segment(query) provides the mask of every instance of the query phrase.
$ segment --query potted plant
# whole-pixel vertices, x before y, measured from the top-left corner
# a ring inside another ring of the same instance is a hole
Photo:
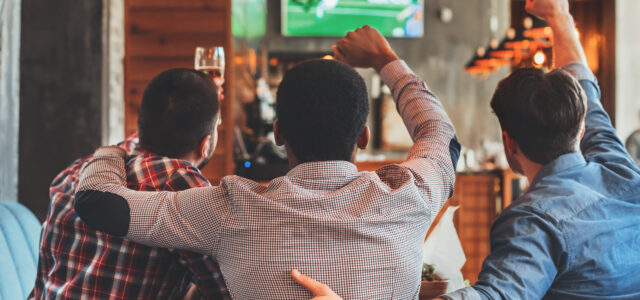
[[[420,286],[419,299],[424,300],[436,298],[446,293],[448,282],[438,274],[435,271],[435,265],[423,263],[422,275],[421,288]]]

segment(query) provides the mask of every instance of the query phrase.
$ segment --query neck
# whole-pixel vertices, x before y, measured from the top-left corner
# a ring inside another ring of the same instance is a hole
[[[289,168],[292,169],[298,165],[299,163],[298,159],[297,158],[290,149],[289,145],[285,143],[285,147],[287,154],[287,159],[289,164]]]
[[[290,147],[286,141],[284,144],[286,149],[289,168],[292,169],[301,163],[293,153],[290,149]],[[354,146],[354,150],[351,156],[350,162],[354,164],[355,160],[357,152],[357,146]]]
[[[189,162],[195,166],[197,167],[200,163],[201,160],[200,160],[199,156],[192,152],[189,153],[181,157],[178,157],[178,159],[184,160]]]
[[[533,180],[538,173],[542,169],[543,165],[529,161],[522,163],[522,170],[524,174],[527,178],[530,185],[533,181]]]
[[[291,169],[292,169],[301,163],[290,150],[288,146],[286,146],[287,156],[289,167]],[[354,151],[349,162],[353,163],[355,162],[356,152],[357,151]]]

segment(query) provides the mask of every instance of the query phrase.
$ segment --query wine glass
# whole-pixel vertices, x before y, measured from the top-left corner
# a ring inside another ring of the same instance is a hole
[[[202,72],[213,80],[217,87],[220,100],[222,100],[222,85],[224,82],[225,56],[223,47],[216,46],[214,47],[196,47],[195,53],[194,66],[195,70]]]

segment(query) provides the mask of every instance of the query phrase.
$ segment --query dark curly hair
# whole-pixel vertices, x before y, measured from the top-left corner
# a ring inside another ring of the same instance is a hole
[[[354,69],[343,63],[333,60],[324,60],[318,59],[304,62],[291,69],[284,77],[277,90],[276,111],[278,122],[278,126],[289,146],[299,162],[334,160],[343,160],[350,161],[357,140],[365,128],[369,107],[367,89],[363,79]]]

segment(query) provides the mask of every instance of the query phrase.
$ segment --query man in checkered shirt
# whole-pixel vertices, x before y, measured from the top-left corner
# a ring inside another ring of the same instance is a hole
[[[311,294],[293,281],[289,274],[293,267],[327,284],[346,299],[416,299],[419,289],[423,242],[429,225],[445,202],[452,194],[459,148],[453,126],[435,95],[393,52],[384,38],[372,28],[364,27],[370,36],[355,45],[360,51],[351,51],[349,57],[336,50],[337,58],[358,67],[374,67],[391,90],[399,111],[414,141],[406,162],[386,166],[374,172],[359,172],[353,162],[357,149],[367,146],[369,131],[365,125],[368,112],[368,98],[363,80],[350,66],[335,60],[312,60],[296,66],[285,75],[278,89],[276,108],[278,120],[274,126],[276,141],[286,147],[292,169],[284,176],[274,179],[266,186],[238,176],[225,176],[219,186],[195,189],[174,193],[167,192],[157,193],[132,191],[124,187],[125,172],[124,150],[114,147],[100,148],[83,173],[75,203],[76,211],[87,224],[108,233],[129,238],[150,245],[186,249],[211,255],[219,262],[232,297],[239,299],[308,299]]]
[[[92,156],[75,161],[55,178],[50,189],[51,205],[42,232],[37,280],[30,299],[182,299],[187,293],[192,282],[196,283],[199,295],[206,299],[227,299],[229,295],[217,263],[210,257],[187,251],[170,251],[164,248],[151,247],[95,231],[82,222],[72,207],[81,169]],[[219,107],[216,90],[211,79],[193,70],[183,69],[173,69],[161,73],[152,80],[144,93],[139,117],[140,143],[143,147],[138,147],[138,138],[136,133],[119,145],[132,154],[127,163],[126,183],[129,188],[146,191],[178,191],[190,188],[211,186],[196,167],[203,167],[212,154],[217,134],[216,129]]]

